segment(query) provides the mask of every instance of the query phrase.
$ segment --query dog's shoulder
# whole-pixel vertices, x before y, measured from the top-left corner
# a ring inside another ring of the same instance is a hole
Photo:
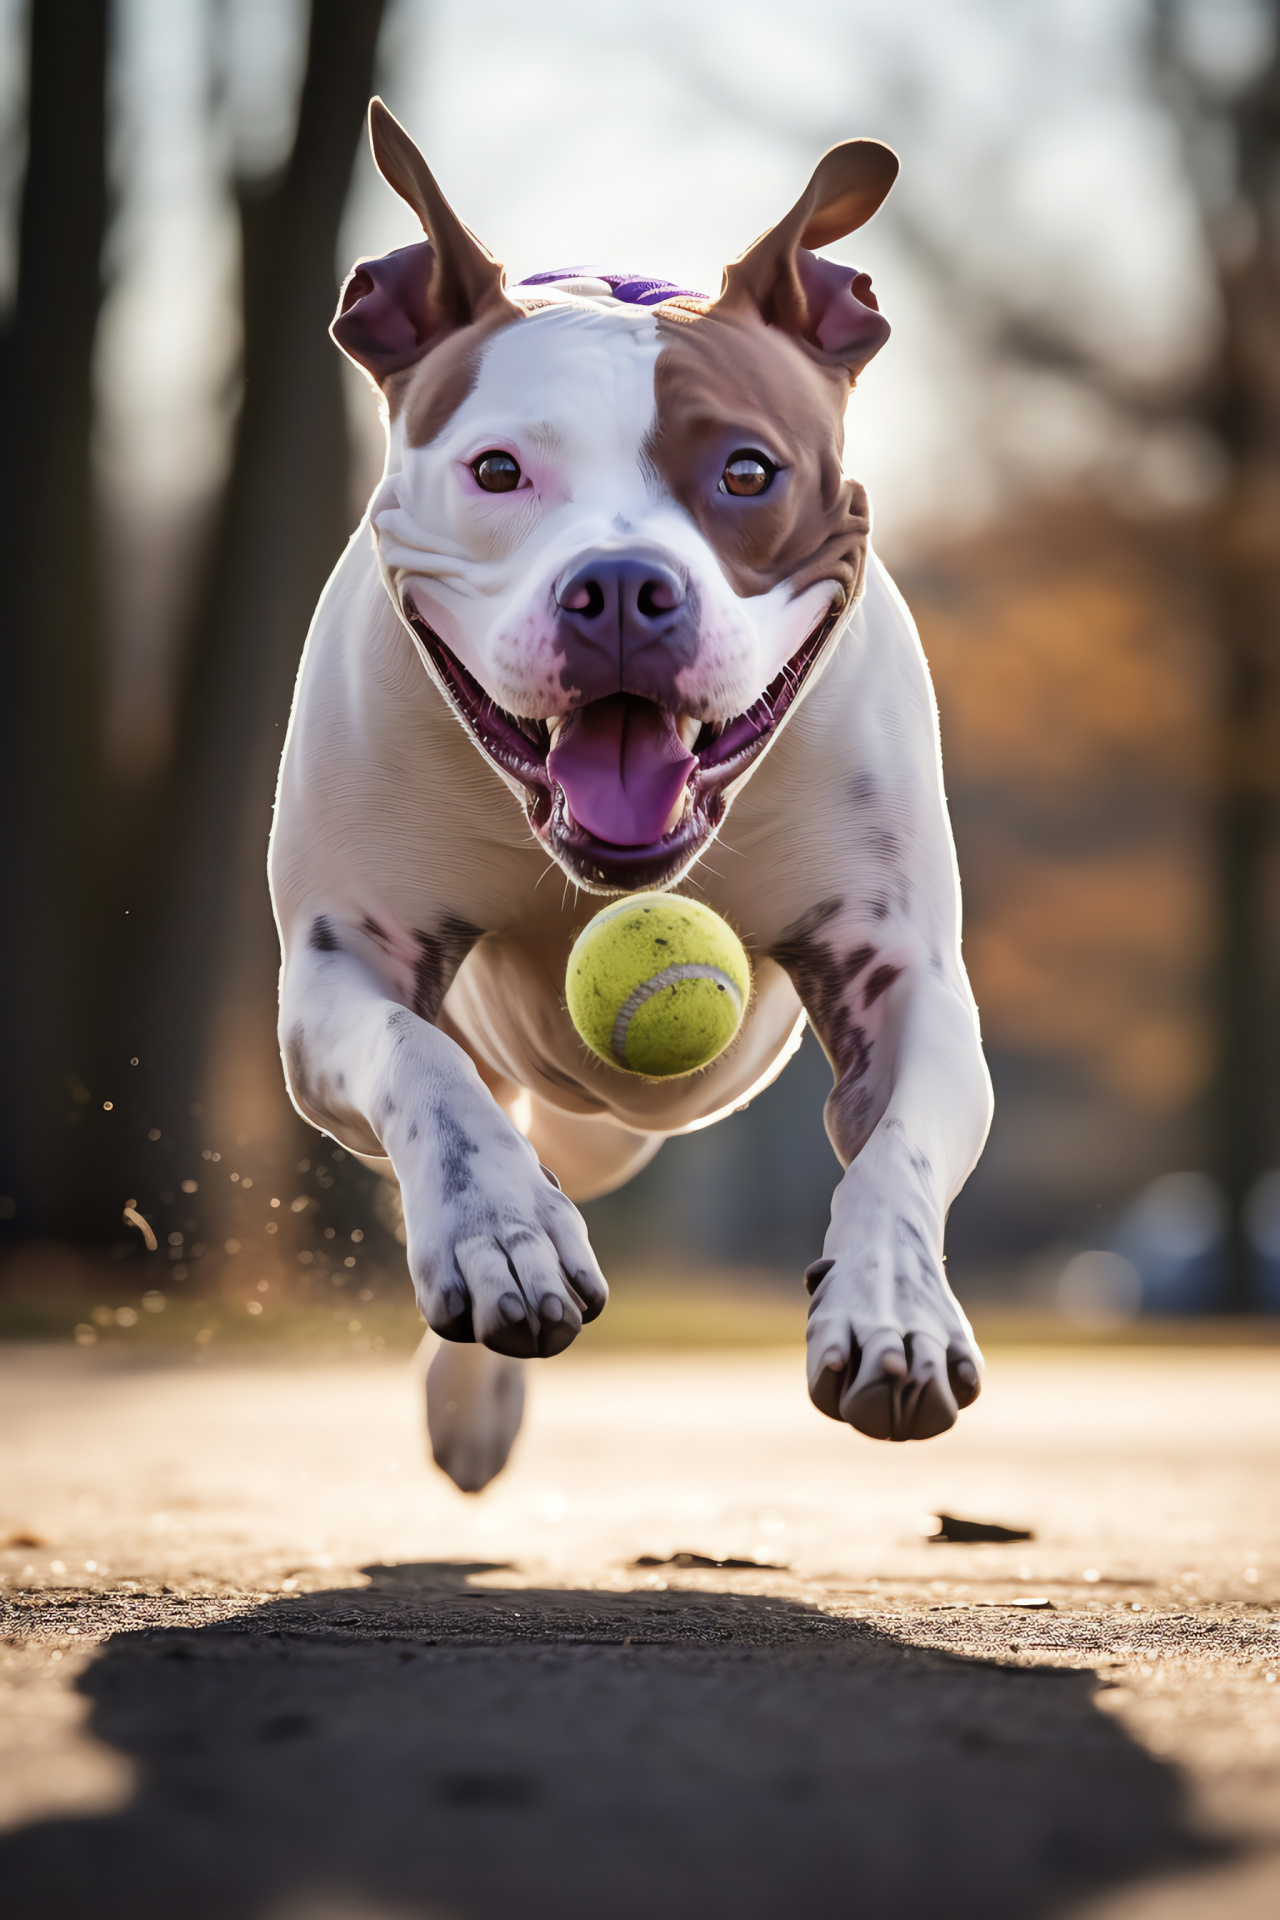
[[[489,924],[490,895],[531,887],[547,865],[529,834],[521,803],[493,774],[425,670],[414,643],[384,588],[366,523],[358,529],[324,592],[305,646],[281,769],[271,847],[271,872],[278,905],[322,893],[331,900],[388,900],[410,921],[441,909]]]

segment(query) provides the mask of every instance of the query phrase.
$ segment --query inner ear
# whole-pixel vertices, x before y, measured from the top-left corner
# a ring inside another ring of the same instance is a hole
[[[445,335],[481,320],[492,322],[523,317],[520,309],[506,296],[503,268],[460,221],[444,197],[416,145],[377,96],[369,108],[369,136],[375,162],[383,176],[416,212],[429,239],[378,259],[359,262],[344,285],[331,333],[339,347],[381,383],[414,363]]]
[[[714,308],[730,313],[754,310],[768,324],[778,326],[856,372],[888,337],[888,323],[880,316],[866,276],[813,258],[812,249],[828,245],[863,226],[879,208],[897,176],[899,162],[892,149],[875,140],[854,140],[837,145],[821,158],[803,194],[785,217],[726,269],[722,293]]]
[[[368,122],[373,158],[384,178],[414,210],[435,250],[436,268],[430,293],[440,318],[455,326],[467,325],[496,303],[508,305],[514,318],[519,310],[506,299],[504,269],[460,220],[446,200],[415,143],[377,95],[370,102]]]

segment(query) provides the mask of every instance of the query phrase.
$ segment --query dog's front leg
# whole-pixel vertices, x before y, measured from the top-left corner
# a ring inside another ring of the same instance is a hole
[[[401,1189],[410,1273],[428,1325],[447,1340],[478,1342],[516,1357],[559,1353],[604,1306],[608,1291],[577,1210],[540,1165],[530,1144],[498,1107],[468,1056],[447,1036],[394,999],[364,962],[330,940],[320,948],[304,942],[288,955],[282,984],[280,1037],[290,1091],[303,1115],[360,1154],[389,1157]]]
[[[947,1429],[980,1390],[982,1360],[968,1321],[947,1282],[943,1264],[943,1231],[947,1209],[979,1155],[990,1119],[990,1087],[980,1048],[975,1010],[960,966],[902,929],[897,937],[821,912],[785,939],[777,955],[789,967],[838,1075],[825,1109],[826,1128],[846,1171],[835,1193],[822,1257],[809,1268],[808,1378],[811,1398],[820,1410],[880,1439],[924,1439]]]

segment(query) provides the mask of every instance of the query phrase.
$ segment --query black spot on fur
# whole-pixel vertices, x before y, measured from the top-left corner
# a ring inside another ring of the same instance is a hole
[[[306,1049],[305,1028],[299,1023],[291,1029],[284,1042],[284,1058],[290,1084],[302,1104],[309,1104],[309,1073]]]
[[[424,1019],[434,1022],[438,1015],[445,991],[443,977],[444,965],[440,942],[432,935],[420,931],[415,936],[420,949],[415,968],[413,1011]]]
[[[875,1127],[875,1102],[871,1091],[864,1081],[844,1076],[835,1085],[824,1106],[824,1125],[837,1156],[844,1166],[848,1166],[861,1150]]]
[[[877,968],[867,980],[864,991],[864,1008],[870,1008],[892,985],[902,973],[902,968],[886,964]]]
[[[445,1106],[437,1106],[434,1116],[435,1133],[440,1146],[443,1198],[447,1201],[457,1200],[475,1185],[470,1159],[480,1151],[478,1146]]]
[[[361,931],[385,948],[389,945],[388,937],[379,924],[370,917],[366,916],[361,925]]]
[[[298,1105],[316,1125],[327,1128],[336,1127],[336,1119],[320,1095],[313,1081],[304,1026],[299,1021],[284,1039],[283,1052],[288,1084]]]
[[[875,948],[863,943],[842,955],[818,935],[840,913],[843,902],[835,898],[821,903],[785,930],[770,955],[787,971],[826,1053],[841,1077],[852,1071],[855,1079],[865,1072],[871,1051],[864,1032],[856,1026],[847,990],[875,958]]]
[[[835,1152],[846,1167],[862,1149],[877,1120],[877,1102],[870,1080],[873,1058],[872,1040],[854,1013],[852,987],[876,960],[876,948],[865,942],[842,953],[834,943],[821,937],[843,908],[842,900],[827,900],[787,928],[771,950],[773,958],[788,972],[838,1079],[824,1107],[825,1126]],[[903,969],[883,964],[869,975],[863,1002],[868,1007],[881,997]]]
[[[331,923],[326,916],[321,915],[316,917],[311,926],[308,944],[313,951],[327,953],[340,951],[340,944],[333,931]]]
[[[445,995],[459,966],[481,934],[480,929],[456,917],[447,915],[435,932],[418,930],[413,934],[419,949],[415,970],[413,1010],[420,1017],[433,1023],[437,1018]]]

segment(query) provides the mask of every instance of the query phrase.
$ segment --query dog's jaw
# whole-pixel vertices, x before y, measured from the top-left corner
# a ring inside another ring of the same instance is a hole
[[[402,604],[402,614],[435,681],[476,745],[510,784],[522,793],[531,830],[575,884],[588,891],[613,894],[673,885],[710,843],[725,817],[731,794],[769,745],[826,650],[842,617],[839,604],[827,610],[780,672],[749,708],[720,725],[703,725],[692,747],[692,761],[676,820],[660,837],[645,845],[622,845],[597,837],[573,818],[565,792],[547,763],[554,739],[546,721],[522,719],[500,707],[411,604]]]

